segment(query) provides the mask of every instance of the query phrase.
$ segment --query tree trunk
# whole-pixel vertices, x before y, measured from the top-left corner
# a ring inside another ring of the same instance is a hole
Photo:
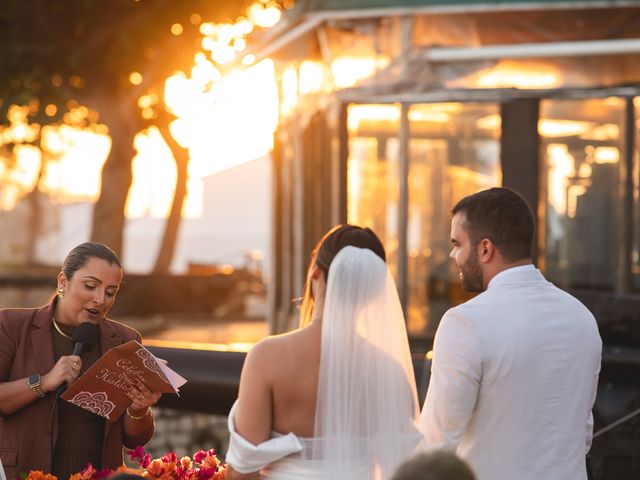
[[[125,207],[128,194],[132,181],[132,160],[135,155],[133,143],[136,134],[140,131],[141,125],[137,105],[128,98],[112,98],[109,103],[102,103],[96,106],[100,116],[100,122],[108,126],[112,144],[110,152],[102,171],[100,195],[94,207],[92,223],[91,240],[106,244],[122,257],[125,220]]]
[[[169,215],[166,220],[162,241],[152,273],[163,274],[168,274],[173,258],[181,220],[181,213],[187,191],[187,175],[189,158],[189,154],[188,150],[179,145],[170,133],[169,125],[169,121],[158,122],[158,127],[162,136],[172,152],[174,157],[177,169],[176,183],[173,201]]]
[[[28,227],[28,234],[26,250],[26,266],[31,267],[36,264],[36,244],[41,232],[42,214],[42,194],[39,188],[40,182],[44,171],[44,167],[46,160],[43,156],[37,178],[33,190],[27,194],[25,199],[30,208]]]

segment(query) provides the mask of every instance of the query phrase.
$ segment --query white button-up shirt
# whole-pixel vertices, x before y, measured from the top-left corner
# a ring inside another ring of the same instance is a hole
[[[586,480],[585,454],[591,444],[592,424],[591,410],[595,399],[600,363],[602,344],[594,317],[578,300],[548,282],[532,264],[505,270],[491,280],[486,291],[460,306],[450,309],[443,317],[435,337],[431,379],[421,418],[428,446],[454,449],[471,464],[479,480]]]

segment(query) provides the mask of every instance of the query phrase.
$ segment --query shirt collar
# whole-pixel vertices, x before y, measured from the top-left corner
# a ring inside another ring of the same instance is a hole
[[[494,285],[502,283],[509,280],[509,278],[520,273],[525,273],[537,271],[536,267],[532,263],[524,265],[508,268],[500,272],[493,277],[490,281],[487,287],[487,290]]]

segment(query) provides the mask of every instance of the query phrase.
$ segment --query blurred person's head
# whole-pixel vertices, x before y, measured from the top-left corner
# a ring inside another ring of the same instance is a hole
[[[329,269],[334,258],[345,246],[352,246],[370,250],[385,262],[386,256],[384,247],[372,229],[347,224],[336,226],[329,230],[319,241],[313,249],[307,273],[305,288],[301,306],[301,312],[300,323],[302,327],[311,321],[314,304],[318,297],[324,294],[324,289],[328,276]]]
[[[453,453],[448,451],[441,450],[426,453],[422,453],[412,458],[401,465],[394,475],[391,480],[475,480],[475,476],[468,464]]]
[[[496,187],[467,196],[458,202],[452,210],[451,239],[453,246],[450,257],[459,269],[463,289],[472,292],[484,291],[493,276],[506,268],[531,263],[531,259],[534,235],[534,217],[531,209],[523,197],[513,190],[502,187]]]
[[[90,322],[96,324],[105,317],[115,300],[116,294],[121,284],[123,272],[119,258],[108,246],[97,242],[85,242],[72,249],[65,258],[57,279],[57,299],[54,314],[56,322],[71,326],[76,326],[84,322]]]

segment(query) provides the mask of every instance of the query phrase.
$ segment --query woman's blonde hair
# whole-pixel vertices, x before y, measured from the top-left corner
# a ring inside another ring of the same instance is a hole
[[[343,248],[347,246],[353,246],[361,248],[366,248],[372,251],[386,262],[386,256],[384,247],[379,239],[371,229],[348,224],[335,225],[321,238],[312,251],[306,277],[304,292],[300,307],[300,328],[310,324],[315,303],[311,289],[311,275],[315,265],[320,269],[326,282],[331,263],[336,254]]]

